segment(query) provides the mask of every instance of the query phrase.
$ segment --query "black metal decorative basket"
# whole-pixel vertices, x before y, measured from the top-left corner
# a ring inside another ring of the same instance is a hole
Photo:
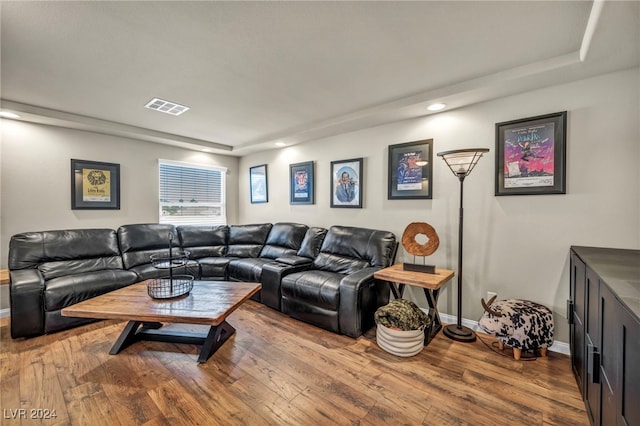
[[[187,294],[192,290],[194,278],[192,275],[174,275],[176,276],[158,278],[149,280],[147,286],[149,296],[155,299],[165,299],[176,298]]]
[[[194,276],[185,274],[174,275],[174,269],[179,268],[185,270],[189,260],[189,252],[177,249],[175,251],[172,246],[173,234],[169,233],[168,237],[169,241],[168,253],[155,254],[150,256],[151,264],[156,268],[162,270],[168,270],[169,276],[149,280],[147,286],[149,296],[156,299],[166,299],[179,297],[187,294],[192,290],[193,286]]]
[[[190,252],[186,251],[178,250],[171,250],[171,248],[167,254],[155,254],[150,256],[150,259],[153,266],[158,269],[170,269],[181,267],[186,265],[189,259]]]

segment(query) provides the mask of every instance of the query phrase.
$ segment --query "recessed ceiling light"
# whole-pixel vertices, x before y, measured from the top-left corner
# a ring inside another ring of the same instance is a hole
[[[2,111],[1,113],[0,111],[0,117],[5,118],[16,119],[20,118],[20,116],[14,113],[6,111]]]
[[[274,144],[279,147],[283,147],[286,146],[286,143],[281,141],[277,142]]]
[[[146,104],[145,107],[151,109],[169,114],[176,116],[180,115],[190,109],[189,107],[175,103],[175,102],[168,101],[157,98],[154,98]]]
[[[430,105],[426,108],[430,111],[439,111],[445,108],[446,106],[446,104],[442,103],[435,103]]]

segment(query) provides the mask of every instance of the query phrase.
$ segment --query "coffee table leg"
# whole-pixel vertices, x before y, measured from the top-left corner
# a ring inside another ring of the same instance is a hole
[[[123,330],[115,343],[111,349],[109,353],[112,355],[118,354],[119,352],[127,347],[134,342],[138,340],[136,336],[136,332],[142,321],[129,321]]]
[[[198,363],[204,363],[223,345],[225,341],[235,333],[235,328],[225,321],[220,324],[220,325],[211,327],[205,340],[203,343],[200,354],[198,359]]]

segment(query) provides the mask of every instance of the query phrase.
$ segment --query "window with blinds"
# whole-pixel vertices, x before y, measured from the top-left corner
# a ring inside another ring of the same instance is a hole
[[[176,225],[226,225],[225,178],[227,168],[159,160],[159,223],[168,223]]]

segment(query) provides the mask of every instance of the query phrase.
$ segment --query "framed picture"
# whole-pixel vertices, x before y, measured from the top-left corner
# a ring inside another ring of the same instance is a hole
[[[120,164],[71,159],[71,210],[94,209],[120,209]]]
[[[250,168],[250,199],[251,203],[264,203],[268,202],[268,198],[267,165],[265,164],[263,165],[255,166]]]
[[[432,169],[433,147],[433,139],[424,140],[393,145],[389,145],[388,156],[388,199],[432,199]]]
[[[567,112],[556,113],[500,123],[495,124],[496,136],[496,170],[495,195],[519,195],[566,194],[566,124]]]
[[[314,161],[300,163],[290,164],[290,204],[314,204]]]
[[[346,208],[362,208],[362,200],[363,178],[362,174],[363,168],[363,158],[357,158],[348,160],[336,161],[331,162],[331,207]]]

